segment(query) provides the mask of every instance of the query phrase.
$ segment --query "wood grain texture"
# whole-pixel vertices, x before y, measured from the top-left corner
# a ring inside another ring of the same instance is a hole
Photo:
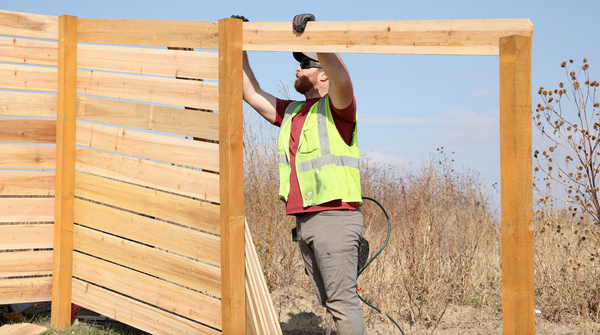
[[[78,67],[87,69],[126,72],[140,74],[192,78],[201,78],[207,80],[218,80],[218,56],[216,52],[190,52],[160,49],[86,44],[80,44],[78,48]]]
[[[53,251],[22,251],[20,252],[4,252],[0,253],[0,277],[32,276],[47,275],[52,274],[53,258]]]
[[[34,117],[56,117],[57,99],[56,94],[50,94],[26,92],[4,91],[0,91],[0,115],[5,116]]]
[[[122,154],[145,158],[213,171],[219,171],[218,150],[218,145],[216,144],[157,134],[84,122],[77,122],[77,144],[97,149],[111,151]]]
[[[5,335],[40,335],[46,333],[47,329],[46,327],[38,325],[27,323],[23,323],[19,324],[11,324],[3,325],[0,329],[0,334]]]
[[[54,221],[54,198],[0,198],[0,222],[50,222]]]
[[[6,118],[2,118],[2,122],[0,122],[0,142],[42,143],[56,143],[56,121],[52,120],[38,119]]]
[[[219,300],[147,275],[79,253],[75,253],[73,276],[120,293],[149,304],[197,321],[216,328],[221,328],[220,302]]]
[[[304,33],[300,34],[295,33],[290,22],[247,22],[243,24],[244,51],[296,51],[352,53],[417,54],[463,55],[498,55],[498,39],[503,36],[516,35],[532,36],[533,26],[528,19],[493,19],[491,20],[433,20],[411,21],[341,21],[337,22],[315,21],[309,22]]]
[[[139,186],[132,185],[108,179],[77,172],[75,182],[75,194],[80,197],[99,202],[162,219],[216,234],[220,233],[219,220],[219,206],[212,204],[161,192]]]
[[[55,172],[23,171],[3,171],[0,174],[0,195],[5,196],[45,195],[54,195],[55,191]]]
[[[41,15],[8,11],[0,10],[0,35],[16,36],[32,38],[58,40],[58,17],[55,16]]]
[[[218,86],[215,82],[195,81],[184,81],[170,78],[95,71],[79,70],[77,75],[78,83],[78,94],[90,95],[152,103],[179,106],[186,106],[214,110],[218,110]],[[4,73],[0,66],[0,74]]]
[[[51,65],[56,66],[58,61],[58,46],[56,41],[44,41],[18,38],[0,37],[0,61],[4,62],[28,64],[41,65]]]
[[[29,302],[37,302],[48,301],[51,299],[52,279],[51,277],[37,277],[39,278],[11,279],[5,279],[0,281],[0,304],[24,303]]]
[[[40,67],[24,65],[4,64],[0,64],[0,88],[5,89],[25,90],[32,91],[55,92],[57,91],[57,72],[56,68]]]
[[[533,211],[532,150],[531,85],[531,37],[511,36],[500,39],[500,141],[501,171],[501,232],[502,254],[502,288],[503,334],[535,334],[534,297],[534,274]]]
[[[176,284],[196,290],[219,298],[221,281],[219,268],[176,255],[159,249],[147,246],[80,226],[75,226],[74,233],[74,246],[75,250],[151,275]]]
[[[192,335],[200,334],[215,335],[220,335],[220,332],[197,323],[137,301],[80,280],[74,278],[73,283],[73,302],[85,308],[90,309],[107,316],[112,319],[122,322],[143,330],[152,334],[161,335],[183,334]]]
[[[143,45],[152,46],[177,47],[185,47],[205,49],[218,49],[218,43],[217,39],[218,31],[217,22],[182,21],[134,20],[108,19],[80,19],[78,30],[78,41],[83,42],[114,44]]]
[[[76,170],[82,172],[101,176],[161,190],[167,192],[183,195],[215,203],[219,203],[219,175],[187,168],[180,167],[122,155],[79,147],[76,151]]]
[[[75,200],[75,221],[79,224],[114,235],[122,237],[187,257],[220,266],[220,252],[219,237],[160,221],[154,219],[81,200]]]
[[[143,129],[214,140],[218,140],[218,114],[185,109],[130,102],[113,100],[91,97],[80,96],[78,100],[78,118],[85,120]]]
[[[53,225],[49,224],[28,224],[26,225],[0,225],[0,248],[3,250],[28,249],[49,248],[53,248]],[[0,201],[0,209],[2,209],[2,201]]]
[[[219,141],[221,205],[221,268],[223,281],[222,290],[222,300],[223,332],[227,334],[246,334],[246,308],[245,285],[244,256],[244,240],[243,141],[242,58],[242,21],[237,19],[224,19],[219,21],[219,61],[220,121],[219,126],[220,134]]]
[[[56,151],[56,147],[53,145],[30,145],[8,144],[0,144],[0,169],[55,169],[56,165],[55,161]]]

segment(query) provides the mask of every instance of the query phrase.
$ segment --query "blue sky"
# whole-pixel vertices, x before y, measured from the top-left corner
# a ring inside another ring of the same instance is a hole
[[[489,184],[500,181],[499,124],[499,73],[498,56],[438,56],[342,54],[353,79],[358,106],[360,147],[375,159],[386,163],[419,165],[435,148],[443,146],[448,152],[455,152],[454,158],[456,167],[467,166],[480,172]],[[600,45],[598,36],[600,5],[599,0],[547,1],[505,1],[469,0],[444,1],[438,0],[405,1],[397,0],[292,2],[259,0],[253,1],[202,1],[182,0],[160,1],[73,1],[22,0],[1,3],[0,9],[5,10],[58,16],[65,14],[86,18],[216,21],[234,14],[244,15],[253,21],[291,21],[295,14],[313,13],[319,21],[343,21],[526,18],[534,24],[532,59],[532,106],[540,102],[537,93],[539,87],[555,88],[566,77],[559,65],[562,61],[573,59],[578,66],[584,57],[588,59],[592,80],[600,80]],[[268,52],[251,52],[249,56],[252,67],[263,89],[277,95],[282,81],[291,87],[294,79],[294,70],[297,64],[289,53]],[[534,150],[548,147],[540,139],[539,131],[533,129]],[[294,92],[292,98],[302,98]]]

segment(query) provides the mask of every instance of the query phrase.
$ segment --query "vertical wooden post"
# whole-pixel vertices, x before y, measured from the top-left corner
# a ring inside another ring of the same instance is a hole
[[[521,36],[508,36],[500,39],[500,115],[501,165],[501,221],[502,267],[503,334],[534,334],[534,273],[533,250],[532,165],[531,77],[531,37]]]
[[[243,98],[242,83],[243,79],[242,44],[242,21],[238,19],[220,19],[219,24],[219,119],[220,200],[221,242],[222,320],[223,334],[246,334],[245,268],[244,235],[243,122]]]
[[[70,326],[71,317],[73,239],[74,204],[75,137],[76,121],[77,54],[77,17],[64,15],[59,18],[58,65],[58,77],[56,149],[56,179],[55,202],[54,242],[51,326],[63,329]]]

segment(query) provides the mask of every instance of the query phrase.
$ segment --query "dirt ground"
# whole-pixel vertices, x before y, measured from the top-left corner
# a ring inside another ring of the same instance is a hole
[[[288,287],[276,291],[271,294],[275,309],[279,314],[279,318],[282,329],[284,335],[320,335],[325,334],[329,320],[324,308],[319,306],[315,296],[295,287]],[[408,324],[399,323],[403,328],[405,335],[412,334],[465,335],[502,335],[502,316],[500,311],[491,316],[477,314],[482,312],[470,307],[450,306],[447,310],[436,330],[410,329]],[[579,325],[560,324],[549,322],[540,316],[536,316],[536,334],[550,335],[559,334],[571,335],[582,334],[591,335],[600,334],[600,323],[596,328],[594,333],[592,333],[593,326],[589,324],[584,328]],[[374,324],[368,324],[368,335],[402,334],[389,320],[379,317]],[[334,327],[332,334],[337,334]]]

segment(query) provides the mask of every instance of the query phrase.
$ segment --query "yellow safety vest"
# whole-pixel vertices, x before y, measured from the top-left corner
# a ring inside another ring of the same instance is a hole
[[[335,125],[330,108],[328,94],[311,107],[308,113],[300,135],[298,149],[295,162],[299,185],[304,207],[317,205],[340,199],[344,202],[356,202],[362,204],[359,165],[359,153],[356,126],[349,146],[340,135]],[[280,199],[287,201],[290,188],[290,176],[291,172],[289,150],[292,118],[298,114],[305,102],[293,102],[287,108],[281,126],[278,139],[278,149],[280,188],[279,193]]]

